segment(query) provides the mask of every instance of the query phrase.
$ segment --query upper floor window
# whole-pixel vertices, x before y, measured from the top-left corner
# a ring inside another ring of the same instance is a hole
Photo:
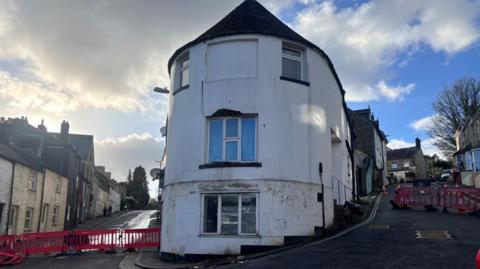
[[[224,161],[231,162],[250,162],[256,160],[256,135],[257,121],[256,117],[226,117],[222,118],[213,118],[209,120],[209,132],[208,155],[208,162],[220,162]]]
[[[391,168],[394,170],[398,169],[398,164],[394,162],[391,164]]]
[[[410,162],[408,161],[404,161],[403,166],[405,168],[411,167],[410,166]]]
[[[299,49],[295,48],[284,46],[282,48],[282,76],[286,78],[294,79],[299,81],[303,80],[303,72],[304,74],[303,67],[304,51]]]
[[[61,178],[59,177],[57,177],[56,182],[55,192],[58,193],[62,192],[61,191]]]
[[[29,186],[28,186],[30,190],[36,190],[37,188],[37,181],[38,175],[36,171],[31,171],[29,181]]]
[[[183,88],[188,86],[189,84],[189,56],[188,54],[180,58],[179,62],[178,60],[179,68],[179,81],[180,83],[179,88]]]

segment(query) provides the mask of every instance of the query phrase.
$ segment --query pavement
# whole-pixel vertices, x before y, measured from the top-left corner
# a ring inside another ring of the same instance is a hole
[[[437,268],[475,268],[475,255],[480,246],[480,217],[461,215],[454,213],[427,212],[423,209],[397,210],[392,210],[389,200],[394,198],[391,194],[382,198],[376,215],[371,223],[340,237],[321,243],[317,242],[280,253],[263,257],[255,260],[249,260],[219,268],[226,269],[270,268],[274,269],[283,268],[350,268]],[[447,231],[453,239],[440,239],[439,233],[428,233],[428,231]],[[417,239],[417,231],[423,231],[422,235],[434,235],[435,239]]]

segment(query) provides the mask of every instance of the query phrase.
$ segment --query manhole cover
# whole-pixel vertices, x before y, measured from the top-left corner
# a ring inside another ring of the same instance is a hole
[[[447,231],[416,231],[416,238],[419,239],[453,239],[452,235]]]
[[[369,225],[368,229],[375,230],[385,230],[390,228],[390,226],[388,225],[376,224],[372,224],[370,225]]]

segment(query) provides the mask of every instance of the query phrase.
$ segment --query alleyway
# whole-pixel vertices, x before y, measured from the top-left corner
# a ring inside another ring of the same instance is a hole
[[[78,227],[77,230],[105,229],[129,229],[148,228],[152,215],[157,212],[154,210],[134,210],[130,211],[117,213],[109,217],[99,217],[93,220],[88,221]]]
[[[293,268],[297,269],[304,268],[405,268],[475,268],[474,259],[476,252],[480,247],[480,218],[455,214],[429,213],[422,210],[409,210],[393,211],[389,203],[390,197],[383,197],[376,216],[372,223],[339,238],[320,244],[316,243],[277,254],[235,265],[222,267],[226,269],[253,268]],[[446,231],[453,236],[453,239],[416,239],[416,231]]]

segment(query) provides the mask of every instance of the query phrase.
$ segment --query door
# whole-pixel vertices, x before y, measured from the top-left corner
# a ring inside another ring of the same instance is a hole
[[[17,234],[17,229],[18,211],[19,207],[15,205],[12,205],[10,211],[9,221],[8,226],[9,234]]]

